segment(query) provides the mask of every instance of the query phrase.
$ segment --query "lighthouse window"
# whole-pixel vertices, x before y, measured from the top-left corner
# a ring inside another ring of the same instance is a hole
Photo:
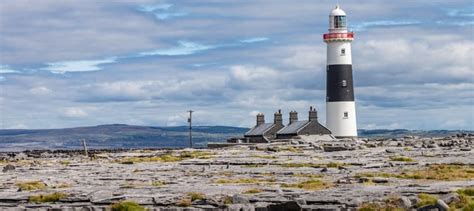
[[[342,87],[347,87],[347,81],[346,80],[342,80]]]
[[[348,116],[348,112],[344,112],[344,118],[346,118],[347,120]]]
[[[346,53],[345,48],[344,48],[342,49],[341,50],[341,56],[345,56],[345,51]]]
[[[334,28],[345,28],[346,26],[346,17],[344,16],[334,16]]]

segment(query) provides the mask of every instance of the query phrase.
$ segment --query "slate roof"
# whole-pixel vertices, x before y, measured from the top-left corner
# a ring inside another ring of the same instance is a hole
[[[298,130],[299,130],[305,126],[309,121],[305,120],[307,121],[298,121],[294,122],[291,124],[283,128],[279,131],[278,130],[277,134],[297,134]]]
[[[248,136],[257,136],[262,135],[267,131],[273,127],[275,125],[272,123],[264,123],[264,124],[257,126],[253,128],[243,135]]]

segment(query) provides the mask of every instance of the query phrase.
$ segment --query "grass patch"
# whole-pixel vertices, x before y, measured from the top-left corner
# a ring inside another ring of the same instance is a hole
[[[114,211],[143,211],[147,210],[145,208],[141,206],[137,203],[133,201],[123,201],[116,203],[112,205],[111,206],[111,210]]]
[[[324,164],[306,163],[286,163],[280,164],[281,167],[292,168],[300,168],[304,167],[317,168],[336,168],[344,166],[348,165],[347,164],[338,162],[331,162],[329,163]]]
[[[463,180],[467,180],[474,179],[474,168],[467,165],[438,164],[434,164],[419,170],[414,170],[408,171],[401,173],[384,173],[374,172],[360,173],[355,175],[355,177],[381,177],[388,178],[413,179],[438,180],[450,181]]]
[[[456,202],[449,204],[450,210],[457,210],[470,211],[474,210],[474,188],[470,187],[472,188],[460,189],[456,191],[459,195],[460,200]]]
[[[28,201],[34,203],[41,203],[52,202],[56,202],[67,197],[67,195],[63,193],[57,192],[49,194],[44,194],[32,196],[29,196]]]
[[[187,193],[187,196],[191,198],[191,201],[202,200],[206,199],[206,197],[204,193],[196,192],[191,192]]]
[[[224,204],[233,204],[233,197],[229,196],[225,196],[222,201],[223,201]]]
[[[46,189],[47,185],[44,182],[40,181],[31,181],[27,182],[21,182],[16,184],[17,187],[22,191],[42,190]]]
[[[180,200],[176,203],[176,206],[183,207],[188,207],[192,205],[192,201],[188,198],[184,198]]]
[[[301,173],[296,173],[298,174],[293,174],[293,176],[297,177],[312,178],[312,179],[321,178],[324,176],[320,174]]]
[[[246,194],[255,194],[263,192],[261,189],[257,188],[250,188],[252,189],[248,189],[242,193]]]
[[[265,155],[252,155],[251,157],[255,158],[268,159],[277,159],[277,156]]]
[[[273,178],[267,179],[249,178],[237,178],[233,179],[219,179],[215,181],[215,183],[222,184],[252,184],[267,183],[271,183],[277,181]]]
[[[437,201],[438,198],[432,195],[427,194],[423,193],[422,193],[418,195],[418,197],[420,200],[416,205],[416,207],[420,207],[428,205],[435,205]]]
[[[176,153],[169,153],[158,156],[144,157],[128,157],[118,160],[119,163],[124,164],[130,164],[146,162],[176,162],[189,159],[208,159],[212,157],[215,153],[208,152],[204,151],[182,151],[184,152]]]
[[[62,160],[58,162],[61,164],[64,165],[69,165],[71,162],[68,160]]]
[[[289,184],[282,184],[281,187],[288,188],[296,188],[308,190],[316,190],[325,189],[330,187],[332,186],[328,183],[324,182],[320,180],[309,180],[304,182]]]
[[[403,156],[392,156],[394,157],[390,157],[391,162],[392,161],[407,162],[414,162],[416,161],[412,158]]]
[[[463,195],[467,196],[474,197],[474,187],[469,187],[471,188],[460,189],[456,191],[459,195]]]
[[[152,186],[159,187],[163,186],[166,184],[164,182],[160,181],[153,181],[152,184]]]

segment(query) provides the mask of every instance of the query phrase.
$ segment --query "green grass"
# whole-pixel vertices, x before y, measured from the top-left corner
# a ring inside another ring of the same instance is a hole
[[[281,167],[292,168],[300,168],[304,167],[317,168],[336,168],[348,165],[349,164],[337,162],[330,162],[328,163],[317,164],[315,163],[286,163],[280,164]]]
[[[296,188],[308,190],[316,190],[325,189],[331,187],[331,184],[324,182],[320,180],[309,180],[304,182],[289,184],[282,184],[281,187],[288,188]]]
[[[473,187],[469,187],[471,188],[460,189],[456,191],[459,195],[460,200],[456,202],[449,204],[450,210],[455,210],[470,211],[474,210],[474,189]]]
[[[201,200],[206,199],[206,197],[204,193],[196,192],[190,192],[186,194],[188,195],[187,196],[191,198],[191,201]]]
[[[188,207],[192,205],[192,201],[191,200],[187,198],[184,198],[180,200],[176,203],[176,206],[183,207]]]
[[[111,206],[111,210],[114,211],[143,211],[147,210],[145,208],[141,206],[137,203],[133,201],[123,201],[116,203],[112,205]]]
[[[277,181],[273,178],[267,179],[249,178],[237,178],[233,179],[219,179],[215,181],[215,183],[222,184],[254,184],[267,183],[271,183]]]
[[[21,182],[16,184],[16,185],[20,190],[25,191],[39,190],[43,190],[46,189],[47,185],[44,182],[40,181],[31,181],[27,182]]]
[[[183,151],[179,153],[167,153],[159,156],[143,157],[126,157],[117,161],[120,163],[125,164],[130,164],[146,162],[176,162],[185,160],[190,159],[208,159],[212,157],[216,153],[204,151],[200,151],[196,150],[197,151]]]
[[[437,201],[438,198],[434,196],[428,194],[422,193],[418,195],[418,197],[420,200],[416,205],[416,207],[422,207],[428,205],[435,205]]]
[[[474,179],[474,168],[468,165],[438,164],[434,164],[422,169],[416,170],[408,170],[401,173],[395,173],[373,172],[369,172],[356,174],[355,177],[381,177],[388,178],[413,179],[436,180],[453,181],[466,180],[470,180]]]
[[[52,202],[56,202],[67,197],[67,195],[63,193],[57,192],[49,194],[43,194],[39,195],[29,196],[28,201],[34,203],[39,203]]]
[[[250,188],[243,192],[245,194],[255,194],[263,192],[261,189],[257,188]]]
[[[414,162],[416,161],[412,158],[403,156],[394,156],[389,158],[391,159],[389,160],[393,161],[408,162]]]
[[[153,181],[152,183],[152,187],[153,186],[159,187],[165,185],[165,183],[161,181]]]

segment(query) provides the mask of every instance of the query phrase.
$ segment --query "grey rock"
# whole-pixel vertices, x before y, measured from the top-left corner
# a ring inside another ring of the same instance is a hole
[[[236,204],[246,204],[250,203],[250,202],[247,196],[240,194],[236,194],[234,195],[233,196],[233,203]]]
[[[388,153],[397,153],[400,151],[393,149],[386,149],[385,151]]]
[[[4,172],[6,172],[15,170],[15,166],[11,165],[12,164],[8,164],[4,167],[3,168],[2,172],[6,173]]]
[[[439,199],[438,198],[436,205],[440,211],[446,211],[450,208],[449,207],[443,200]]]
[[[301,210],[302,208],[299,204],[294,201],[290,201],[288,202],[277,204],[272,204],[267,207],[269,211],[280,211],[295,210],[293,211]]]
[[[402,196],[396,201],[396,205],[405,209],[409,209],[412,205],[412,203],[409,198],[405,197],[406,196]]]
[[[444,195],[439,199],[443,200],[446,204],[450,204],[451,203],[460,201],[459,194],[455,193],[451,193]]]
[[[439,211],[438,207],[435,205],[427,205],[422,207],[421,207],[416,210],[418,211]]]

